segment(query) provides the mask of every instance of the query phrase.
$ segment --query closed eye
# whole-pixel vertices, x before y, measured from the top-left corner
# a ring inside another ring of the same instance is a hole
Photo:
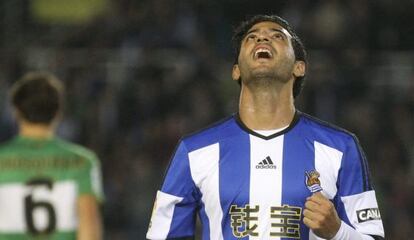
[[[281,40],[285,40],[285,38],[284,34],[280,33],[281,32],[277,32],[273,34],[272,37],[272,38]]]
[[[246,40],[252,40],[256,39],[256,34],[249,34],[246,38]]]

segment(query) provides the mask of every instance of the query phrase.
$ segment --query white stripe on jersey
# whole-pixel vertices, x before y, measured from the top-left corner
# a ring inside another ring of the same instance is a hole
[[[183,200],[183,198],[172,195],[158,191],[157,193],[150,225],[147,235],[147,238],[156,239],[166,239],[168,235],[170,229],[171,223],[173,216],[175,205]],[[151,228],[151,225],[158,226],[155,228]]]
[[[42,186],[31,187],[21,183],[12,183],[0,185],[0,231],[4,233],[20,233],[27,232],[25,214],[25,198],[31,195],[33,204],[43,202],[49,204],[53,209],[56,215],[56,229],[59,231],[71,231],[77,229],[77,205],[76,207],[77,189],[74,181],[62,181],[60,182],[55,182],[52,189]],[[33,218],[36,229],[44,229],[49,221],[46,210],[43,207],[40,207],[32,209]]]
[[[333,199],[337,192],[337,187],[336,185],[339,171],[341,164],[343,153],[333,148],[323,144],[315,141],[314,143],[315,155],[315,169],[319,172],[320,176],[320,180],[322,189],[323,189],[322,193],[329,199]]]
[[[343,154],[343,153],[333,148],[323,144],[316,141],[314,142],[315,160],[315,168],[320,174],[321,187],[323,188],[322,194],[329,199],[333,199],[337,193],[337,189],[336,184]],[[310,230],[309,236],[309,240],[321,240],[323,239],[318,237]]]
[[[260,206],[257,225],[259,226],[255,232],[259,233],[258,237],[249,236],[249,239],[267,239],[270,234],[271,227],[272,222],[277,223],[275,219],[271,220],[270,207],[273,206],[281,206],[282,188],[282,170],[283,148],[283,135],[269,140],[265,140],[252,135],[250,135],[250,196],[249,194],[250,201],[249,203],[251,207],[258,205]],[[268,156],[276,167],[276,169],[257,169],[256,167],[262,160],[267,158]],[[274,239],[281,239],[279,238],[271,238]]]
[[[369,191],[362,193],[344,197],[341,197],[341,199],[344,204],[350,223],[354,226],[357,231],[365,234],[378,235],[378,233],[381,233],[381,236],[384,237],[384,232],[381,220],[371,220],[359,223],[357,213],[357,211],[368,209],[377,209],[378,207],[374,190]]]
[[[220,157],[219,144],[216,143],[194,151],[189,153],[189,159],[191,174],[193,180],[202,193],[202,200],[205,205],[205,210],[207,217],[208,215],[210,230],[210,239],[220,240],[223,239],[221,223],[223,216],[220,200],[219,187],[219,161]]]

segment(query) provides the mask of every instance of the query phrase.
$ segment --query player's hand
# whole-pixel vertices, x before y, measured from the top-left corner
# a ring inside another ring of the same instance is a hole
[[[318,192],[309,197],[308,196],[305,206],[303,222],[307,226],[319,237],[326,239],[330,239],[334,237],[338,231],[341,225],[341,221],[332,202],[326,198],[319,192]]]

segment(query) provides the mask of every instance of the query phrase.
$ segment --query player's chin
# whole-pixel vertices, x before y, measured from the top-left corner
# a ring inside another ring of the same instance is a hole
[[[251,72],[252,72],[252,75],[265,75],[270,77],[275,75],[275,67],[273,66],[264,65],[260,65],[255,67],[254,67]]]

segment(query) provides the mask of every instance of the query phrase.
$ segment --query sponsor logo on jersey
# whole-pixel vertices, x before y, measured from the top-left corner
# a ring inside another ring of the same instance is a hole
[[[320,175],[316,170],[312,170],[310,171],[305,171],[305,183],[310,192],[313,193],[317,192],[322,191],[321,183],[319,179]]]
[[[276,165],[274,165],[274,164],[270,157],[268,156],[256,165],[256,169],[276,169]]]
[[[279,206],[271,206],[269,211],[265,214],[269,214],[272,221],[270,225],[266,222],[260,222],[260,217],[259,215],[260,205],[252,205],[246,204],[245,206],[231,205],[229,212],[231,222],[230,226],[233,234],[238,239],[250,236],[254,237],[258,237],[262,239],[268,239],[272,237],[299,239],[301,238],[300,231],[300,223],[302,212],[302,208],[300,207],[287,205]],[[264,224],[268,227],[270,227],[270,231],[267,236],[259,234],[259,225]]]
[[[357,213],[358,222],[360,223],[373,220],[381,220],[381,217],[380,212],[378,208],[368,208],[366,209],[358,210]]]

